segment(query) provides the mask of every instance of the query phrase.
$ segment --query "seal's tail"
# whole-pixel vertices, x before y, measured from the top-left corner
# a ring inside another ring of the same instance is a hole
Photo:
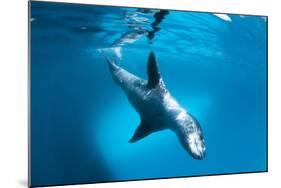
[[[117,62],[121,60],[122,58],[122,48],[119,46],[115,46],[117,47],[102,48],[98,49],[98,53],[99,52],[105,56],[115,60]]]

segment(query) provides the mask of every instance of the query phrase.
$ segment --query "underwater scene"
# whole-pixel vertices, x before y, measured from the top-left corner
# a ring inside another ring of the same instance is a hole
[[[166,178],[267,171],[267,17],[258,16],[137,8],[30,1],[30,166],[30,186],[40,186],[121,181]]]

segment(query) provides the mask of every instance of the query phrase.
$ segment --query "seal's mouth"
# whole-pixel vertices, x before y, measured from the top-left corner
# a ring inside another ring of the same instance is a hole
[[[200,134],[199,132],[192,132],[194,133],[190,133],[188,137],[188,145],[190,152],[193,157],[193,158],[201,160],[205,157],[205,153],[206,149],[205,145],[204,140]]]

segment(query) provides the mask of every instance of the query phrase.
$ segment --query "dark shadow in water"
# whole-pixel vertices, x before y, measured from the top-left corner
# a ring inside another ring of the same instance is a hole
[[[108,71],[106,66],[102,63],[92,62],[95,61],[85,54],[85,50],[91,46],[87,37],[77,40],[77,33],[95,33],[102,30],[97,26],[83,25],[89,17],[97,13],[95,6],[89,6],[85,7],[80,5],[60,4],[37,2],[32,2],[31,47],[31,116],[31,180],[32,186],[40,186],[60,184],[70,184],[107,181],[114,179],[110,168],[104,159],[99,147],[99,143],[95,143],[95,127],[97,124],[95,116],[99,117],[102,109],[106,107],[104,99],[107,95],[103,93],[108,88],[101,83],[94,83],[100,80],[108,80],[112,81],[110,76],[104,73]],[[79,13],[90,14],[82,18],[76,14]],[[24,186],[28,186],[26,181],[18,182]],[[99,103],[94,101],[102,101]],[[99,18],[94,18],[95,21]]]
[[[109,75],[106,79],[107,66],[93,62],[74,45],[55,45],[50,48],[43,40],[40,47],[38,43],[34,43],[32,53],[31,78],[31,164],[32,185],[73,184],[78,183],[108,181],[113,179],[110,168],[104,160],[98,146],[100,144],[95,142],[95,126],[98,125],[95,119],[100,116],[100,111],[106,107],[104,99],[107,95],[103,92],[108,89],[104,84],[95,83],[99,80],[111,79]],[[82,44],[77,44],[78,47],[84,48]],[[96,100],[101,102],[97,104]]]
[[[167,10],[160,10],[160,11],[154,14],[154,17],[155,19],[153,23],[151,23],[151,25],[153,29],[152,31],[148,31],[147,38],[150,40],[149,43],[152,43],[152,41],[155,35],[155,33],[159,31],[160,29],[161,28],[157,26],[162,22],[165,17],[165,16],[169,14],[169,11]]]
[[[154,28],[155,27],[159,25],[165,17],[168,13],[169,15],[169,11],[167,10],[160,10],[160,11],[154,14],[155,21],[151,24]]]
[[[144,14],[151,14],[156,11],[154,11],[149,9],[137,9],[135,13],[137,14],[133,14],[132,12],[128,12],[126,15],[128,28],[130,29],[130,30],[122,34],[120,38],[116,39],[113,43],[112,46],[119,46],[124,44],[128,41],[136,40],[145,34],[149,41],[149,44],[152,44],[153,38],[154,40],[155,35],[160,29],[159,24],[164,20],[165,16],[169,14],[169,10],[160,10],[153,14],[154,21],[150,24],[152,28],[152,30],[148,30],[144,25],[146,24],[146,21],[136,21],[136,17],[139,15],[136,13],[140,12]]]

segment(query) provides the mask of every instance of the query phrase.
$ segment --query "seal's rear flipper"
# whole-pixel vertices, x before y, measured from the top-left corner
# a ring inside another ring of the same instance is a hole
[[[147,136],[153,132],[153,130],[151,130],[149,124],[148,126],[144,120],[141,120],[141,122],[134,134],[134,136],[128,141],[131,143],[133,143]]]
[[[160,73],[156,60],[155,56],[153,52],[150,52],[148,60],[147,68],[148,80],[147,87],[151,89],[156,87],[160,82],[161,81],[161,77]]]
[[[101,54],[103,55],[107,62],[109,66],[111,72],[113,73],[119,70],[121,68],[117,65],[116,65],[115,61],[107,56],[104,52],[105,51],[100,50]]]

